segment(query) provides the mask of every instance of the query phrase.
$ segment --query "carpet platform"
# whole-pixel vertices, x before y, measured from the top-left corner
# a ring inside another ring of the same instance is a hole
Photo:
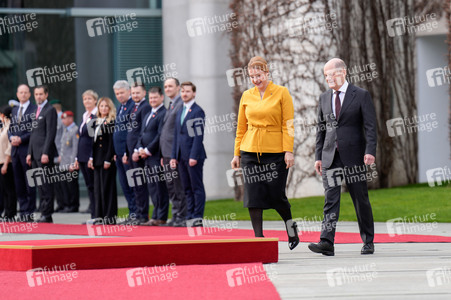
[[[27,270],[55,266],[63,266],[74,263],[77,269],[97,269],[154,266],[170,264],[183,265],[253,263],[270,263],[278,261],[278,240],[274,238],[247,238],[224,236],[202,236],[194,237],[175,235],[149,236],[127,237],[44,240],[11,241],[0,242],[0,270]]]

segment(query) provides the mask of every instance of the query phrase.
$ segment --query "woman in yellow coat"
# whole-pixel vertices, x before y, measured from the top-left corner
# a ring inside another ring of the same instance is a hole
[[[287,126],[294,117],[293,101],[287,88],[276,85],[268,80],[269,70],[266,61],[261,57],[252,57],[248,65],[249,76],[255,87],[244,92],[240,101],[234,153],[234,157],[231,163],[232,168],[236,169],[241,167],[244,179],[244,207],[248,208],[254,232],[256,237],[263,237],[263,209],[275,209],[284,220],[289,238],[289,249],[294,249],[299,243],[296,225],[292,220],[291,207],[286,196],[286,185],[289,168],[294,165],[293,147],[294,141],[294,134],[289,134]]]

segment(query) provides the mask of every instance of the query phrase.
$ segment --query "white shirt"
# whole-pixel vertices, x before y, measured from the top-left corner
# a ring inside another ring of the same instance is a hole
[[[343,106],[343,101],[349,84],[346,80],[345,82],[339,89],[340,93],[339,95],[341,107]],[[333,90],[332,97],[331,99],[332,103],[333,114],[336,115],[335,110],[335,99],[336,95],[335,90]]]
[[[79,128],[80,134],[82,131],[83,126],[86,124],[86,123],[88,119],[91,115],[92,114],[96,115],[97,113],[97,107],[95,107],[89,114],[87,110],[83,115],[83,121]]]
[[[164,104],[162,102],[158,107],[154,108],[152,108],[152,110],[149,116],[146,121],[145,126],[147,126],[154,113],[158,111]],[[146,148],[144,148],[144,149],[145,153],[149,156],[151,156],[151,155],[150,151]],[[143,148],[141,147],[138,149],[134,149],[135,152],[138,152],[142,150]]]
[[[23,104],[20,104],[17,114],[17,119],[18,121],[20,111],[20,107],[23,107],[22,114],[22,118],[23,116],[25,113],[25,112],[30,104],[30,100],[29,100]]]
[[[185,113],[184,118],[185,118],[191,107],[195,102],[195,99],[193,99],[188,102],[183,104],[185,108]]]

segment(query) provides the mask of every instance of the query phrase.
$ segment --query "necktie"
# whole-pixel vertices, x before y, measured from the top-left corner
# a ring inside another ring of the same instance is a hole
[[[135,107],[133,112],[136,112],[138,108],[139,104],[135,104]]]
[[[41,110],[41,106],[38,106],[37,112],[36,115],[36,119],[37,119],[39,115]]]
[[[169,110],[172,110],[173,109],[172,105],[172,101],[170,101],[169,106]]]
[[[23,106],[20,106],[18,118],[18,123],[20,123],[22,119],[23,113]]]
[[[338,120],[340,114],[341,106],[341,102],[339,97],[340,91],[336,91],[335,94],[336,94],[335,101],[335,111],[336,119]]]
[[[186,107],[184,104],[181,116],[181,123],[182,125],[185,117]]]

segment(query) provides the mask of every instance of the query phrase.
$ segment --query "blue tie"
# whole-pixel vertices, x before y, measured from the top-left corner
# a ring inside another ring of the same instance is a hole
[[[181,124],[182,126],[185,117],[186,107],[184,104],[181,117]]]

